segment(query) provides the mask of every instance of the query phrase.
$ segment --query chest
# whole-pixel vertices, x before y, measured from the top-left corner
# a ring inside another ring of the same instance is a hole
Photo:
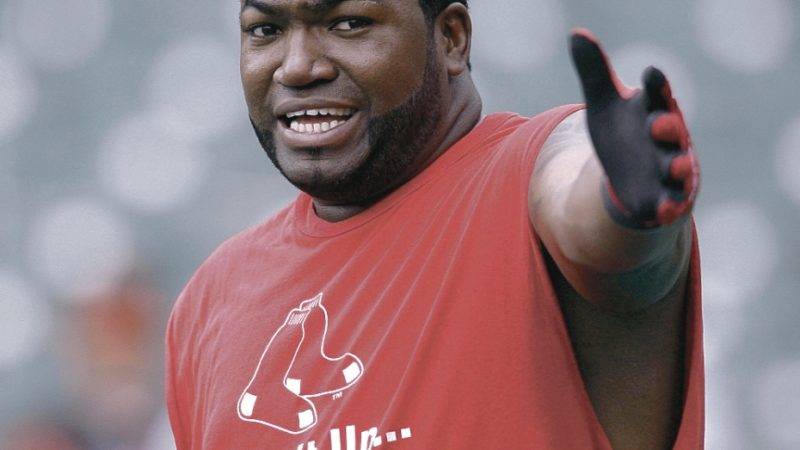
[[[581,399],[572,391],[581,387],[559,311],[532,250],[527,228],[510,226],[499,232],[491,220],[462,222],[455,215],[434,213],[409,218],[403,227],[366,229],[357,239],[309,246],[292,245],[233,269],[218,289],[205,326],[196,337],[195,398],[194,426],[201,431],[202,448],[367,449],[380,443],[386,448],[503,448],[503,443],[529,440],[543,432],[527,426],[537,420],[552,420],[571,404],[570,420],[575,422]]]
[[[312,286],[298,286],[284,298],[253,298],[227,304],[197,339],[200,355],[196,369],[197,426],[205,431],[206,448],[224,448],[221,438],[240,440],[242,449],[268,442],[276,448],[296,448],[299,443],[314,442],[315,448],[348,448],[347,439],[356,439],[360,448],[363,431],[371,441],[373,434],[413,448],[430,448],[411,443],[431,439],[461,439],[481,430],[477,423],[490,416],[502,417],[504,407],[525,411],[526,405],[513,405],[534,388],[532,370],[550,350],[536,349],[553,341],[535,337],[536,331],[549,326],[548,318],[535,325],[536,306],[524,280],[496,279],[497,284],[480,285],[481,274],[459,280],[426,280],[420,275],[395,273],[372,276],[395,279],[384,284],[365,279],[314,284],[318,295],[304,295]],[[451,435],[442,431],[456,424],[461,431]],[[237,430],[235,438],[224,430]]]

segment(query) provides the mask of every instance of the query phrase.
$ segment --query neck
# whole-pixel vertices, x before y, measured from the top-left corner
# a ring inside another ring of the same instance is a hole
[[[453,95],[447,105],[443,117],[427,151],[421,153],[417,161],[409,170],[384,196],[415,177],[429,166],[459,140],[471,131],[480,120],[482,105],[481,99],[468,73],[452,79],[450,88]],[[329,222],[338,222],[354,216],[363,211],[380,199],[375,199],[371,204],[361,205],[346,205],[329,203],[314,197],[313,204],[317,216]]]

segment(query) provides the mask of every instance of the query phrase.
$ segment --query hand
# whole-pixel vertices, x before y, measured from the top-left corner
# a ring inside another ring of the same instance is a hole
[[[618,223],[633,228],[648,228],[670,224],[689,213],[694,202],[699,182],[699,170],[685,122],[676,101],[672,96],[669,82],[661,71],[653,67],[646,69],[643,76],[644,90],[634,90],[623,85],[616,75],[594,36],[586,29],[576,29],[571,36],[571,49],[573,61],[579,75],[587,106],[587,119],[590,135],[598,157],[606,173],[607,181],[604,191],[607,209]]]

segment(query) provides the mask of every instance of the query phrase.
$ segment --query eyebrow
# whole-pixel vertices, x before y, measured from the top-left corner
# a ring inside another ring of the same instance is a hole
[[[314,13],[322,13],[328,11],[343,2],[354,1],[369,3],[381,3],[381,0],[311,0],[304,3],[303,8]],[[285,15],[285,7],[280,7],[272,5],[263,0],[243,0],[242,11],[249,7],[255,8],[265,14],[278,16]]]

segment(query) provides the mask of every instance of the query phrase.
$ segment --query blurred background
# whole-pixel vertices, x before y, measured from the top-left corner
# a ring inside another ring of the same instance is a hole
[[[273,168],[253,137],[238,80],[238,0],[196,0],[191,2],[84,0],[0,0],[0,447],[6,449],[168,449],[173,447],[162,403],[162,333],[171,304],[196,267],[225,238],[264,219],[297,195]],[[800,16],[800,2],[793,0],[602,0],[472,0],[475,33],[472,66],[488,112],[510,110],[530,115],[557,105],[582,101],[565,45],[571,26],[590,27],[603,41],[624,81],[637,86],[640,72],[651,63],[666,71],[688,118],[705,175],[696,215],[701,238],[706,326],[708,449],[800,449],[800,240]]]

